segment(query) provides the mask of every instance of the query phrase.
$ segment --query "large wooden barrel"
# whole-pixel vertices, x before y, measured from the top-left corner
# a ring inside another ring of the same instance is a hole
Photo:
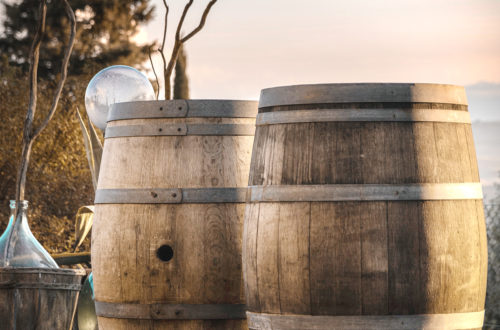
[[[486,235],[481,190],[465,92],[462,87],[432,84],[326,84],[281,87],[262,90],[249,179],[249,201],[246,208],[243,244],[243,263],[249,328],[257,329],[480,329],[483,322],[487,267]]]
[[[241,245],[246,191],[258,102],[221,100],[174,100],[170,101],[148,101],[114,104],[109,116],[96,198],[96,211],[92,234],[92,256],[96,309],[100,329],[246,329],[241,259]]]
[[[78,296],[81,286],[82,279],[85,274],[85,270],[36,268],[0,268],[0,329],[38,329],[42,330],[65,329],[72,329]]]

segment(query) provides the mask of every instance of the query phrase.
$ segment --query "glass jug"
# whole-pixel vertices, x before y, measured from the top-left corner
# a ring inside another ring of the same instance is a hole
[[[17,218],[15,220],[16,205],[16,201],[12,200],[10,202],[11,213],[8,226],[0,238],[0,267],[49,268],[59,268],[55,261],[36,239],[33,235],[28,224],[27,215],[28,201],[24,200],[20,202]],[[10,245],[9,243],[10,236]]]

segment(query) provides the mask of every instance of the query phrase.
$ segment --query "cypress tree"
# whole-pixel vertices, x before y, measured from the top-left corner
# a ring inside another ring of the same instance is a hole
[[[175,99],[189,99],[189,84],[188,77],[186,72],[187,62],[186,55],[183,47],[181,47],[178,57],[176,61],[175,70],[173,97]]]

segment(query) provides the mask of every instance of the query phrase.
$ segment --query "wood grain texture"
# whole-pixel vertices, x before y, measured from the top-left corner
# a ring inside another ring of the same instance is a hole
[[[309,254],[309,245],[310,203],[281,203],[280,208],[279,231],[279,282],[280,312],[288,314],[311,314],[310,301]]]
[[[328,123],[305,123],[262,126],[258,127],[254,149],[262,151],[253,153],[252,168],[248,185],[293,184],[364,184],[443,183],[478,182],[477,162],[470,129],[470,125],[449,123],[355,123],[330,122]]]
[[[114,303],[151,304],[244,304],[244,297],[241,256],[243,223],[245,203],[224,203],[136,204],[132,202],[127,204],[97,204],[92,245],[95,293],[97,301]],[[102,164],[98,189],[211,188],[229,188],[246,187],[248,176],[253,136],[209,136],[150,136],[109,138],[105,140]],[[246,327],[245,320],[134,320],[100,317],[99,322],[100,329],[222,329],[227,328],[242,329]],[[184,124],[194,125],[217,124],[254,124],[254,118],[187,117],[189,118],[138,118],[112,121],[109,127]],[[162,255],[168,260],[160,260],[160,248],[173,251]]]
[[[260,208],[260,204],[256,203],[247,203],[245,211],[245,219],[243,237],[243,241],[242,254],[247,257],[243,259],[244,292],[245,290],[246,304],[253,310],[260,310],[260,305],[258,284],[257,263],[257,257],[258,225]]]
[[[257,262],[258,291],[260,310],[267,313],[280,313],[280,305],[279,268],[279,231],[280,205],[276,203],[267,203],[260,205],[257,242],[257,252],[256,256]]]
[[[481,290],[481,257],[479,228],[477,221],[470,221],[477,219],[475,201],[429,201],[422,204],[422,235],[421,242],[422,260],[426,261],[424,266],[426,281],[424,296],[427,310],[435,313],[450,312],[464,312],[478,309],[478,294]]]
[[[424,313],[420,310],[421,294],[425,290],[425,286],[420,282],[421,277],[419,265],[420,255],[419,237],[420,225],[419,220],[421,216],[418,202],[388,202],[387,211],[387,229],[388,245],[387,249],[388,253],[388,280],[389,284],[388,291],[388,313],[396,315],[405,314],[413,314]]]
[[[406,315],[389,315],[381,316],[373,315],[351,316],[323,316],[260,314],[248,312],[248,322],[250,330],[277,330],[281,329],[294,330],[328,330],[332,329],[347,330],[415,330],[424,329],[455,330],[459,329],[468,330],[480,330],[483,323],[484,315],[484,311],[478,312],[438,314]]]
[[[71,329],[82,279],[86,272],[82,270],[29,268],[0,268],[0,329],[39,329],[43,330],[60,329]]]
[[[360,238],[361,242],[361,293],[362,315],[384,315],[388,313],[388,285],[389,281],[388,274],[388,244],[386,215],[387,213],[387,204],[384,202],[361,204],[362,211],[360,212],[361,232]]]
[[[487,282],[488,252],[487,245],[486,224],[484,220],[484,207],[482,201],[475,201],[476,209],[476,214],[477,218],[476,222],[478,226],[478,231],[477,231],[479,246],[475,249],[478,249],[480,254],[479,260],[477,260],[479,267],[479,287],[477,291],[477,309],[479,310],[484,307],[485,302]]]
[[[156,320],[128,320],[127,323],[117,319],[101,317],[99,320],[99,328],[102,329],[125,330],[142,329],[140,330],[159,330],[163,329],[176,330],[188,330],[211,329],[223,330],[228,329],[248,329],[246,320],[225,320],[223,323],[218,320],[192,320],[188,321],[184,320],[172,320],[168,321]]]
[[[311,203],[311,240],[310,253],[311,303],[312,315],[356,315],[361,313],[361,259],[359,203],[341,202],[337,203]]]
[[[415,196],[406,200],[397,200],[389,196],[383,200],[355,201],[340,201],[333,198],[338,191],[332,189],[332,199],[316,199],[312,187],[344,185],[420,186],[480,183],[470,124],[454,122],[375,122],[335,121],[314,122],[278,123],[257,126],[248,185],[256,187],[255,197],[247,201],[245,241],[249,248],[244,251],[243,258],[248,274],[246,286],[249,312],[264,315],[345,316],[440,315],[482,312],[484,308],[486,266],[485,223],[478,194],[466,199],[457,195],[450,199]],[[333,109],[415,109],[468,111],[464,99],[450,89],[440,87],[428,95],[433,99],[415,101],[414,95],[392,98],[386,93],[371,99],[360,91],[362,98],[356,102],[354,94],[342,101],[344,90],[320,95],[330,85],[321,85],[317,91],[313,85],[304,88],[309,92],[299,91],[302,86],[295,86],[296,95],[278,96],[271,92],[273,101],[262,102],[258,113],[270,113],[280,111],[309,111]],[[296,194],[294,199],[268,197],[282,188]],[[291,328],[298,325],[288,321],[271,329]],[[309,279],[309,295],[303,290],[308,288],[298,278]],[[274,321],[262,320],[262,330]],[[298,100],[297,95],[307,95],[304,99]],[[438,90],[445,91],[441,99]],[[290,290],[295,290],[294,297],[289,294]]]

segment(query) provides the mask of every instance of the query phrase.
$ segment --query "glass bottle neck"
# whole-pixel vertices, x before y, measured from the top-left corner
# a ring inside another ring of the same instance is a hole
[[[29,202],[26,200],[21,200],[20,203],[20,208],[22,211],[26,211],[28,207]],[[16,205],[16,201],[14,200],[10,200],[10,203],[11,213],[15,212]]]
[[[28,201],[24,200],[20,201],[20,207],[18,215],[22,218],[21,219],[18,224],[26,225],[27,226],[28,225],[27,221],[27,217]],[[14,221],[16,218],[16,213],[15,215],[16,209],[16,201],[11,199],[10,203],[11,213],[8,226],[12,225]]]

